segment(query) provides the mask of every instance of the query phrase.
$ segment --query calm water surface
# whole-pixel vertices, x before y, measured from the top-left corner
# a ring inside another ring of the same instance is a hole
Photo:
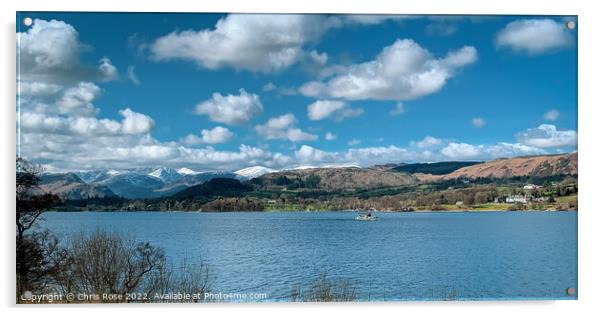
[[[347,279],[356,289],[359,300],[504,299],[575,299],[566,295],[566,288],[577,288],[577,212],[389,213],[377,213],[381,220],[370,222],[354,221],[355,212],[179,213],[153,212],[81,212],[77,213],[46,213],[40,225],[64,237],[82,230],[89,231],[99,228],[129,234],[139,240],[162,246],[172,260],[198,261],[200,257],[210,268],[215,279],[211,288],[212,292],[235,293],[266,293],[269,301],[287,299],[295,285],[307,285],[325,271],[329,277]]]

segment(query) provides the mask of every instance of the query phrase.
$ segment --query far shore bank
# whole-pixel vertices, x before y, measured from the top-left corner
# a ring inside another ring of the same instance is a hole
[[[296,210],[275,210],[253,211],[244,210],[236,211],[217,211],[205,210],[201,211],[183,210],[50,210],[49,212],[71,213],[78,212],[89,212],[126,213],[149,212],[176,213],[232,213],[236,212],[255,213],[269,213],[308,212],[340,212],[359,213],[364,212],[359,210],[328,210],[324,209],[316,210],[307,210],[300,209]],[[491,209],[486,208],[482,209],[455,209],[439,210],[419,209],[411,211],[389,210],[373,210],[370,212],[385,213],[464,213],[468,212],[473,213],[504,212],[578,212],[578,209],[569,209],[565,210],[555,209],[523,209],[519,210],[511,209]]]

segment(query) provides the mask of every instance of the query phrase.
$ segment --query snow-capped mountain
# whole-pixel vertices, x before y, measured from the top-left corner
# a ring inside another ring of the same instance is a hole
[[[105,173],[110,176],[115,176],[120,174],[122,172],[120,172],[116,170],[110,170]]]
[[[250,179],[262,176],[263,175],[269,173],[277,172],[277,170],[261,166],[252,166],[254,167],[250,167],[238,170],[233,173],[237,175],[238,176],[246,179]]]
[[[165,167],[161,167],[156,169],[149,173],[147,174],[150,176],[155,177],[166,183],[168,183],[176,180],[182,177],[183,176],[179,172],[174,169]]]
[[[183,167],[183,168],[178,169],[177,171],[179,174],[184,176],[189,175],[194,175],[202,173],[192,170],[188,168]]]
[[[94,170],[90,171],[80,171],[74,172],[81,180],[88,184],[102,179],[108,177],[106,170]]]
[[[189,187],[201,184],[215,178],[235,178],[241,180],[247,180],[267,173],[277,171],[267,168],[258,166],[239,170],[240,174],[224,171],[216,171],[198,172],[188,168],[173,169],[173,168],[158,166],[160,167],[144,167],[129,169],[122,169],[118,170],[110,169],[104,169],[85,171],[80,171],[71,173],[82,182],[90,187],[105,189],[111,193],[95,193],[87,189],[81,191],[88,195],[108,196],[113,193],[122,197],[135,199],[142,198],[154,198],[172,195]],[[77,194],[71,194],[72,198],[76,198]],[[60,185],[66,186],[68,185],[56,182]],[[53,187],[58,193],[60,190]]]
[[[297,166],[286,170],[300,170],[311,169],[320,168],[316,166],[306,165],[299,165],[301,166]]]

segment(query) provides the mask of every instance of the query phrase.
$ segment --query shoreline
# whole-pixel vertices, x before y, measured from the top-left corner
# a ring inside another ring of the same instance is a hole
[[[67,213],[79,213],[84,212],[107,213],[138,213],[142,212],[155,213],[301,213],[299,212],[308,213],[339,212],[358,213],[362,211],[350,210],[275,210],[253,211],[240,210],[238,211],[203,211],[181,210],[50,210],[46,212]],[[499,209],[452,209],[450,210],[424,210],[404,211],[382,210],[375,210],[370,212],[379,213],[483,213],[506,212],[578,212],[578,209],[572,210],[542,209],[509,210]]]

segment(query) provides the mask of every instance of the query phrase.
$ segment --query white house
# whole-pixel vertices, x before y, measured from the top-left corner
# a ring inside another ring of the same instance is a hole
[[[524,186],[523,189],[528,190],[532,190],[540,188],[540,186],[533,184],[528,184]]]
[[[513,195],[506,197],[506,203],[527,203],[527,197],[523,195]]]

